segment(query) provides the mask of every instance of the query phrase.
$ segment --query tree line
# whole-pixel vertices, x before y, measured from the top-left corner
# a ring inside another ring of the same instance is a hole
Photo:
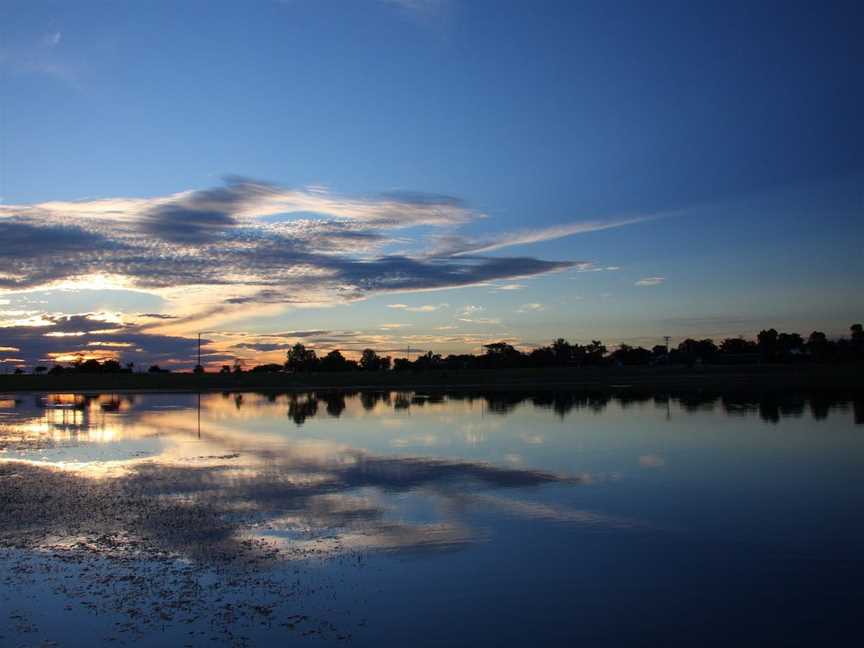
[[[685,339],[675,348],[655,344],[651,349],[623,344],[611,351],[598,339],[587,344],[571,343],[561,337],[549,345],[523,352],[507,342],[486,343],[483,354],[451,354],[446,356],[429,351],[413,360],[380,355],[371,349],[364,350],[359,361],[348,360],[337,350],[331,351],[322,358],[318,358],[314,349],[307,349],[303,344],[296,344],[288,352],[284,369],[293,372],[322,371],[381,370],[408,371],[601,366],[628,365],[626,366],[671,364],[681,365],[816,362],[854,362],[864,360],[864,330],[860,323],[850,327],[850,337],[832,340],[824,332],[814,331],[806,339],[798,333],[779,332],[774,328],[761,331],[754,341],[741,337],[724,339],[718,344],[711,339]],[[276,365],[267,365],[270,370],[284,370]]]
[[[366,348],[357,360],[347,358],[338,350],[332,350],[320,358],[315,350],[298,342],[288,350],[284,364],[274,363],[264,364],[245,370],[239,360],[232,366],[224,364],[218,373],[300,373],[313,372],[462,370],[481,369],[603,366],[729,364],[780,363],[814,362],[819,363],[847,363],[864,361],[864,329],[861,324],[853,324],[848,338],[830,339],[824,332],[814,331],[806,338],[797,333],[779,332],[773,328],[760,331],[754,341],[740,337],[723,339],[719,344],[710,339],[686,339],[673,348],[657,344],[650,349],[622,344],[611,351],[598,339],[587,344],[571,343],[561,337],[549,344],[525,352],[504,341],[483,345],[484,352],[480,354],[450,354],[446,356],[429,351],[412,360],[405,357],[394,358]],[[100,373],[132,373],[135,369],[132,363],[122,365],[116,360],[81,359],[67,366],[55,365],[50,369],[44,366],[34,367],[35,374]],[[147,369],[149,373],[169,373],[156,364]],[[204,368],[196,365],[195,372],[203,372]],[[24,373],[19,367],[15,373]]]

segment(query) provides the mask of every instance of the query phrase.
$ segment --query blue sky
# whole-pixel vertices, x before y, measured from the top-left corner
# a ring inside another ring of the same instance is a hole
[[[745,3],[469,2],[462,0],[288,0],[281,2],[4,3],[0,9],[0,197],[0,325],[1,356],[35,362],[82,350],[189,363],[182,341],[198,330],[208,331],[214,364],[240,355],[250,362],[276,358],[296,338],[324,348],[473,350],[496,338],[531,346],[558,336],[651,344],[659,337],[748,335],[766,326],[840,334],[863,317],[860,296],[864,168],[863,11],[857,3]],[[110,340],[80,323],[73,336],[44,336],[69,327],[69,316],[89,314],[87,321],[114,322]]]

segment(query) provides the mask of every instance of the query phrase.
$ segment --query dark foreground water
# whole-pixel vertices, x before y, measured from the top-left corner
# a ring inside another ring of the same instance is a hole
[[[624,391],[618,396],[585,393],[481,394],[374,393],[277,395],[245,394],[0,395],[0,646],[185,645],[469,645],[475,646],[575,645],[859,645],[864,584],[864,406],[854,399],[702,396],[634,398]]]

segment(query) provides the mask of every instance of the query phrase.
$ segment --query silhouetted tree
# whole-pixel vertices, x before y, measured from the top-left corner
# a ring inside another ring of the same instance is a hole
[[[418,370],[433,370],[442,368],[443,362],[440,354],[436,354],[429,350],[427,353],[418,357],[414,363],[414,368]]]
[[[412,362],[407,358],[396,358],[393,363],[393,370],[399,372],[408,371],[414,368]]]
[[[335,372],[346,371],[350,369],[350,366],[347,360],[339,350],[331,350],[321,361],[321,369],[324,371]]]
[[[651,352],[642,347],[633,347],[629,345],[623,344],[611,354],[612,358],[623,365],[648,365],[651,359]]]
[[[722,341],[719,348],[719,352],[722,354],[731,355],[754,353],[758,350],[757,344],[742,337],[737,337],[735,338],[727,338]]]
[[[859,322],[858,324],[854,324],[850,327],[851,339],[851,346],[853,353],[860,359],[864,354],[864,328]]]
[[[580,348],[580,354],[582,354],[582,358],[580,364],[595,365],[602,364],[603,360],[607,353],[607,347],[599,340],[593,340],[590,344]]]
[[[388,356],[379,356],[373,349],[364,349],[359,362],[360,369],[367,371],[376,371],[389,369],[391,364],[391,358]]]
[[[773,329],[763,330],[757,336],[759,352],[762,356],[763,360],[772,360],[776,357],[778,335],[777,330]]]
[[[100,373],[101,369],[101,366],[98,360],[94,359],[89,359],[82,362],[76,362],[75,367],[76,371],[82,373]]]
[[[801,335],[797,333],[779,333],[777,340],[777,345],[779,353],[784,357],[787,357],[792,354],[800,354],[804,349],[804,341]]]
[[[118,361],[109,359],[104,361],[101,366],[101,371],[104,373],[119,373],[124,372],[124,370]]]
[[[319,360],[314,349],[307,349],[302,343],[297,343],[288,351],[287,356],[286,368],[291,371],[298,372],[307,372],[316,370],[319,364]]]
[[[534,348],[528,355],[528,362],[531,366],[538,367],[546,367],[556,365],[556,356],[552,347],[546,346]]]
[[[560,366],[570,364],[573,358],[573,349],[572,345],[562,338],[557,338],[552,345],[552,350],[555,360],[555,364]]]
[[[276,363],[269,363],[267,364],[257,365],[250,370],[251,373],[278,373],[283,371],[284,366]]]
[[[693,339],[686,339],[678,345],[678,351],[683,362],[689,364],[710,362],[717,352],[717,348],[712,339],[695,340]]]
[[[378,355],[373,349],[366,349],[362,352],[359,364],[361,369],[367,371],[378,370]]]
[[[485,345],[486,353],[483,358],[484,367],[492,368],[506,368],[518,366],[522,360],[523,354],[508,343],[502,341]]]

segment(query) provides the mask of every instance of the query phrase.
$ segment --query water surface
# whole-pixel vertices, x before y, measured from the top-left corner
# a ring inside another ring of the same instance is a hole
[[[0,644],[85,646],[99,640],[149,645],[273,645],[327,643],[365,646],[390,641],[420,645],[721,645],[802,645],[834,641],[855,630],[861,601],[864,482],[864,409],[860,400],[814,396],[764,397],[699,395],[636,397],[623,389],[618,393],[457,393],[383,392],[296,394],[20,394],[0,396]]]

